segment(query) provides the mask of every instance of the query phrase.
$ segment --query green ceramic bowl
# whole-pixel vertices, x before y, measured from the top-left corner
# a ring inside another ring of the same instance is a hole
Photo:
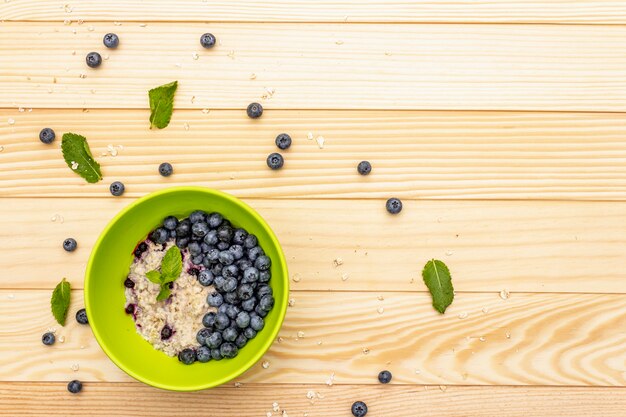
[[[140,381],[159,388],[180,391],[191,391],[214,387],[232,380],[254,365],[267,351],[277,336],[286,312],[289,286],[286,262],[277,238],[267,224],[256,211],[238,199],[218,191],[200,187],[175,187],[153,193],[137,200],[122,210],[106,227],[94,246],[87,266],[84,289],[85,302],[90,325],[99,344],[112,361],[125,372]],[[184,218],[196,209],[220,212],[236,226],[241,227],[256,235],[262,248],[272,260],[270,283],[276,300],[274,308],[265,319],[265,328],[240,351],[236,358],[185,365],[161,352],[156,350],[136,332],[133,319],[124,312],[125,302],[123,282],[128,273],[135,246],[169,214]]]

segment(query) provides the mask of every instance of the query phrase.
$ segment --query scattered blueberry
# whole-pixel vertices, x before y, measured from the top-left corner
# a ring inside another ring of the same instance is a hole
[[[68,238],[63,241],[63,247],[66,251],[71,252],[73,252],[77,247],[77,243],[75,239],[73,238]]]
[[[260,271],[265,271],[269,269],[271,265],[271,261],[269,257],[262,255],[257,258],[255,262],[255,267]]]
[[[119,43],[119,38],[116,34],[112,33],[107,33],[103,38],[103,44],[108,48],[114,49],[118,47]]]
[[[272,169],[275,170],[282,168],[284,164],[284,160],[281,154],[277,153],[271,153],[267,158],[266,163],[267,161],[267,166]]]
[[[248,327],[250,323],[250,316],[246,311],[243,311],[239,312],[236,318],[236,324],[239,328],[244,329]]]
[[[197,349],[196,355],[197,359],[198,362],[205,363],[211,360],[211,352],[209,348],[205,346],[202,346]]]
[[[178,355],[178,359],[184,364],[189,365],[195,362],[196,360],[196,352],[192,349],[186,348],[181,351]]]
[[[39,137],[40,141],[46,144],[50,144],[54,141],[56,136],[54,131],[50,128],[44,128],[39,132]]]
[[[229,325],[230,324],[230,320],[228,316],[226,314],[222,313],[218,313],[216,316],[215,326],[218,330],[222,330],[226,329]]]
[[[203,286],[208,286],[212,284],[214,280],[214,276],[212,272],[208,270],[202,270],[198,275],[198,282]]]
[[[367,414],[368,410],[368,409],[367,405],[363,402],[362,401],[358,401],[352,404],[351,410],[354,417],[363,417]]]
[[[218,292],[213,292],[207,296],[207,304],[212,307],[218,307],[222,305],[223,303],[223,296]]]
[[[49,346],[54,344],[56,339],[54,333],[50,332],[47,332],[43,334],[42,339],[42,343]]]
[[[216,320],[216,314],[213,312],[207,312],[203,317],[202,322],[205,327],[210,328],[215,324]]]
[[[260,118],[263,112],[263,108],[261,104],[254,102],[250,104],[249,104],[247,108],[247,113],[248,117],[253,118]]]
[[[253,315],[255,316],[251,316],[250,327],[254,330],[258,332],[264,328],[264,322],[263,318],[257,315]]]
[[[223,343],[220,348],[220,352],[223,357],[226,358],[234,358],[238,353],[238,349],[234,344],[230,343]]]
[[[158,169],[161,176],[165,177],[169,177],[173,172],[173,168],[171,164],[167,162],[165,162],[160,164]]]
[[[392,377],[392,375],[390,371],[384,370],[379,373],[378,378],[379,382],[384,383],[382,384],[387,384],[391,381]]]
[[[178,225],[178,219],[174,216],[169,216],[165,218],[163,222],[163,226],[170,231],[175,230]]]
[[[162,329],[160,334],[161,338],[161,340],[166,340],[170,339],[173,334],[172,328],[167,325],[165,325]]]
[[[291,145],[292,143],[292,139],[289,135],[285,133],[281,133],[276,137],[275,141],[276,145],[279,149],[284,150],[288,149]]]
[[[110,186],[110,191],[113,196],[120,196],[124,193],[125,189],[125,187],[123,183],[119,181],[114,181]]]
[[[371,172],[372,168],[370,162],[366,161],[362,161],[358,164],[357,169],[358,173],[362,175],[367,175]]]
[[[210,33],[205,33],[201,36],[200,41],[200,43],[203,47],[208,49],[214,47],[215,43],[216,43],[216,39],[214,35]]]
[[[207,347],[212,348],[217,348],[221,345],[223,340],[222,335],[220,332],[213,332],[205,339],[205,343]]]
[[[402,202],[397,198],[391,198],[387,200],[386,204],[386,208],[389,213],[394,214],[399,214],[402,209]]]
[[[204,345],[205,343],[207,338],[211,335],[211,331],[210,329],[205,327],[198,331],[196,335],[196,339],[197,341],[200,345]]]
[[[126,278],[124,282],[124,286],[127,288],[134,288],[135,284],[135,282],[130,278]]]
[[[79,393],[82,389],[82,384],[80,381],[76,380],[73,380],[68,383],[67,388],[69,392],[75,394]]]
[[[88,324],[88,320],[85,308],[82,308],[78,310],[75,316],[76,320],[79,324],[84,324],[82,325]]]
[[[100,54],[96,52],[91,52],[86,55],[86,63],[89,67],[94,68],[95,68],[100,66],[102,62],[102,58]]]

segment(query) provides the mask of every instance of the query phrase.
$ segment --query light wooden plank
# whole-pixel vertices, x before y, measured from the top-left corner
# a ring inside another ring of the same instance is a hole
[[[419,293],[295,292],[291,295],[295,302],[289,309],[280,336],[264,359],[269,362],[268,370],[258,364],[241,378],[241,382],[286,383],[324,383],[334,372],[336,384],[376,384],[378,371],[387,368],[394,373],[394,382],[408,384],[626,386],[624,363],[626,359],[626,301],[622,295],[566,294],[514,294],[505,301],[496,294],[460,293],[445,315],[440,315],[432,309],[430,295]],[[129,377],[113,365],[99,348],[89,329],[70,319],[65,328],[57,329],[57,336],[64,336],[66,341],[49,348],[40,343],[41,334],[54,324],[48,307],[50,291],[36,290],[1,290],[0,307],[0,381],[60,381],[77,378],[87,381],[129,381]],[[81,305],[82,292],[74,290],[70,318]],[[76,362],[81,368],[73,373],[70,368]],[[467,313],[467,319],[458,319],[461,313]]]
[[[623,115],[608,113],[568,113],[369,111],[268,111],[261,120],[252,121],[241,111],[175,111],[171,126],[159,132],[148,130],[148,110],[98,110],[85,113],[80,110],[19,110],[15,108],[0,111],[0,191],[1,196],[109,196],[108,185],[115,180],[123,180],[127,187],[126,196],[137,196],[170,185],[206,185],[244,197],[387,198],[393,195],[404,198],[439,199],[585,199],[626,200],[626,126]],[[61,157],[59,140],[51,147],[38,142],[38,131],[45,126],[53,127],[59,136],[68,131],[84,134],[103,167],[105,181],[93,186],[71,172]],[[268,154],[275,151],[274,138],[280,131],[293,135],[294,145],[285,154],[285,167],[279,172],[268,170],[265,160]],[[165,180],[157,174],[157,166],[167,159],[175,166],[175,175]],[[356,173],[356,166],[361,159],[369,159],[374,167],[372,175],[363,178]],[[102,157],[108,145],[123,146],[116,157]],[[320,149],[316,141],[307,139],[308,132],[325,138],[324,148]]]
[[[363,399],[368,405],[369,415],[380,416],[413,417],[417,414],[422,417],[568,417],[623,417],[626,406],[626,393],[621,388],[521,387],[448,387],[444,392],[437,387],[392,385],[382,386],[337,385],[330,387],[323,385],[290,385],[246,384],[238,388],[224,387],[196,393],[179,393],[157,390],[138,383],[107,383],[85,384],[80,396],[67,395],[64,383],[29,382],[25,383],[0,383],[0,415],[7,416],[25,415],[30,416],[111,416],[154,417],[178,415],[189,417],[205,417],[209,415],[224,417],[260,417],[269,412],[278,417],[284,412],[293,417],[351,416],[350,409],[352,402]],[[322,398],[308,399],[306,395],[310,390],[319,393]],[[272,409],[275,401],[280,409],[278,413]],[[50,398],[54,398],[54,407],[50,403]]]
[[[119,27],[110,22],[67,26],[62,23],[32,23],[6,22],[1,26],[0,67],[0,106],[95,108],[148,108],[147,89],[176,79],[181,82],[175,106],[179,108],[244,108],[271,88],[275,91],[266,108],[333,109],[425,109],[626,111],[626,87],[623,82],[626,55],[622,52],[626,30],[624,26],[508,25],[456,25],[289,24],[269,25],[261,23],[205,24],[151,23],[143,27],[136,23]],[[98,50],[110,56],[98,70],[86,68],[84,57],[90,50]],[[209,29],[218,37],[220,44],[214,50],[201,51],[198,36]],[[102,35],[110,30],[121,34],[120,47],[115,51],[103,51]],[[195,51],[200,53],[199,59],[192,58]]]
[[[402,214],[395,218],[386,214],[383,200],[247,200],[273,227],[285,251],[294,289],[347,291],[360,290],[426,291],[420,278],[421,268],[432,257],[443,259],[452,269],[456,291],[471,291],[556,292],[624,293],[626,253],[626,205],[622,203],[522,202],[425,202],[405,201]],[[0,199],[0,263],[3,267],[0,277],[0,288],[52,288],[63,277],[67,277],[75,288],[82,288],[85,266],[93,244],[108,221],[130,201],[111,198],[92,199]],[[67,237],[75,237],[80,245],[75,253],[66,253],[60,243]],[[51,222],[53,215],[61,215],[64,221]],[[335,268],[333,261],[339,257],[344,264]]]

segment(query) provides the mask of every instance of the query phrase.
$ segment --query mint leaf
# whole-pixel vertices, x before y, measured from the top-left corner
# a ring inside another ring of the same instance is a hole
[[[159,294],[158,294],[156,299],[157,301],[161,301],[167,299],[169,296],[171,292],[167,284],[161,287]]]
[[[152,282],[156,284],[161,284],[161,274],[157,271],[155,270],[151,270],[153,271],[149,271],[146,273],[146,277]]]
[[[422,272],[423,279],[431,294],[433,301],[433,306],[439,313],[443,314],[454,299],[454,291],[449,270],[445,264],[439,260],[433,259],[427,262]]]
[[[150,117],[150,128],[156,127],[156,128],[161,129],[167,127],[171,119],[173,108],[174,97],[177,87],[177,81],[176,81],[149,90],[149,97],[151,114]]]
[[[54,317],[58,323],[62,326],[64,326],[70,302],[70,283],[64,277],[61,282],[56,286],[52,293],[51,300],[51,310]]]
[[[177,246],[172,246],[166,253],[162,260],[161,269],[161,282],[172,282],[178,278],[182,271],[182,258],[180,250]]]
[[[89,183],[96,183],[103,178],[100,169],[100,165],[94,159],[85,137],[74,133],[65,133],[62,138],[62,153],[66,163],[70,169],[85,179]]]

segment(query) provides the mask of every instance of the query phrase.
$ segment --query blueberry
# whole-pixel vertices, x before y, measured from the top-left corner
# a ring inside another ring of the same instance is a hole
[[[188,365],[193,364],[196,360],[196,353],[193,349],[187,348],[178,353],[178,357],[179,361],[186,365]]]
[[[231,292],[236,290],[237,286],[237,279],[233,277],[229,277],[231,278],[226,278],[226,280],[223,286],[223,290],[227,292]]]
[[[201,210],[197,210],[193,212],[188,217],[191,223],[193,224],[205,221],[207,216],[205,212]]]
[[[216,230],[210,230],[205,236],[203,240],[203,242],[207,244],[212,246],[217,244],[219,240],[218,239]]]
[[[100,66],[102,62],[102,58],[100,54],[96,52],[91,52],[86,55],[86,63],[89,67],[94,68],[95,68]]]
[[[147,243],[145,242],[140,242],[137,246],[136,251],[135,249],[135,254],[136,256],[138,252],[140,255],[146,251],[147,251],[148,247]]]
[[[203,47],[208,49],[213,47],[216,43],[216,39],[214,35],[210,33],[205,33],[201,36],[200,41],[200,43]]]
[[[367,414],[368,410],[368,409],[367,405],[363,402],[362,401],[358,401],[352,404],[351,410],[354,417],[363,417]]]
[[[179,237],[181,238],[177,238],[176,243],[177,247],[178,247],[181,249],[185,249],[187,246],[189,242],[189,238],[185,237]]]
[[[205,327],[210,328],[215,324],[216,320],[216,313],[212,312],[208,312],[203,316],[202,323]]]
[[[197,222],[192,225],[192,233],[196,236],[203,238],[209,231],[209,226],[204,222]]]
[[[218,263],[214,265],[211,270],[216,276],[221,275],[223,267],[223,265],[219,263]]]
[[[251,298],[242,302],[241,304],[241,308],[245,311],[249,312],[254,311],[255,307],[256,307],[257,301],[254,297]]]
[[[255,267],[260,271],[265,271],[269,269],[271,265],[271,261],[269,257],[262,255],[257,258],[255,262]]]
[[[292,143],[292,139],[289,135],[285,133],[281,133],[276,137],[275,141],[276,145],[279,149],[284,150],[288,149],[291,145]]]
[[[163,227],[171,231],[171,230],[175,230],[178,224],[178,219],[174,216],[169,216],[164,219],[163,223]]]
[[[212,272],[208,270],[202,270],[198,275],[198,282],[203,286],[208,286],[212,284],[214,280],[214,276]]]
[[[261,271],[259,277],[259,282],[260,282],[264,283],[269,281],[271,277],[270,271]]]
[[[206,254],[209,250],[213,248],[213,247],[214,246],[206,244],[204,241],[200,243],[201,253]]]
[[[195,242],[191,242],[188,246],[188,249],[191,255],[194,256],[201,254],[201,247],[199,243]]]
[[[362,161],[358,164],[357,169],[358,173],[365,176],[366,175],[368,175],[371,171],[372,168],[370,162],[366,161]]]
[[[54,141],[56,136],[54,131],[50,128],[44,128],[39,132],[39,137],[40,141],[46,144],[50,144]]]
[[[177,225],[176,229],[176,233],[178,237],[188,237],[191,231],[191,225],[187,218]]]
[[[392,377],[392,375],[390,371],[384,370],[379,373],[378,378],[379,382],[384,383],[382,384],[387,384],[391,381]]]
[[[69,252],[73,252],[77,247],[77,243],[75,239],[73,238],[68,238],[64,240],[62,245],[65,250]]]
[[[211,336],[211,331],[210,329],[205,327],[198,331],[196,335],[196,339],[200,345],[204,345],[207,337]]]
[[[223,217],[221,214],[217,213],[211,213],[208,218],[208,223],[211,228],[217,228],[221,225],[223,221]]]
[[[269,294],[262,296],[259,302],[259,307],[263,310],[268,312],[273,308],[275,301],[273,296]]]
[[[236,324],[239,328],[244,329],[248,327],[250,323],[250,317],[249,313],[245,311],[240,311],[242,312],[239,312],[235,320],[236,320]]]
[[[47,332],[42,335],[42,343],[49,346],[54,344],[56,339],[54,333],[51,332]]]
[[[238,244],[233,244],[228,250],[232,253],[235,260],[238,260],[244,257],[244,250],[242,246]]]
[[[221,225],[217,230],[217,236],[220,242],[230,242],[232,238],[234,233],[232,227],[225,225]]]
[[[238,349],[234,344],[230,343],[223,343],[220,348],[220,352],[223,357],[226,358],[234,358],[238,353]]]
[[[284,164],[284,159],[281,154],[277,153],[271,153],[267,158],[266,162],[268,167],[274,170],[276,170],[282,168]]]
[[[175,238],[177,237],[176,232],[175,230],[171,230],[169,231],[170,235],[170,238]]]
[[[238,268],[240,271],[244,271],[247,269],[252,267],[252,263],[248,260],[244,258],[237,261],[235,264]]]
[[[253,289],[251,285],[247,284],[241,284],[237,289],[237,295],[239,299],[244,301],[250,299],[253,295],[254,290]]]
[[[223,251],[229,249],[230,245],[229,243],[225,242],[218,242],[217,246],[215,247],[221,251]]]
[[[197,268],[190,267],[187,272],[191,275],[195,276],[197,277],[201,271]]]
[[[116,49],[119,44],[119,38],[116,34],[112,33],[107,33],[103,38],[103,43],[107,48]]]
[[[196,355],[197,359],[198,362],[205,363],[211,360],[211,352],[209,348],[205,346],[202,346],[197,349]]]
[[[219,276],[215,276],[214,281],[214,286],[217,290],[222,291],[223,291],[223,287],[227,279],[222,276],[220,274]]]
[[[232,243],[238,245],[243,245],[248,235],[248,234],[244,229],[238,228],[234,230],[234,232],[232,240]]]
[[[160,244],[164,244],[169,238],[169,233],[166,229],[162,228],[159,228],[155,230],[150,234],[150,240],[151,240],[155,243]]]
[[[161,340],[166,340],[170,339],[173,334],[171,327],[166,324],[162,329],[160,333]]]
[[[82,308],[78,310],[75,316],[76,320],[79,324],[84,324],[82,325],[88,324],[88,320],[85,308]]]
[[[205,255],[208,260],[212,262],[217,262],[218,260],[220,251],[218,249],[214,248],[212,249],[210,249]]]
[[[125,307],[125,313],[128,314],[134,314],[135,310],[135,304],[131,304],[133,303],[129,304]]]
[[[263,329],[265,324],[263,318],[257,315],[252,315],[251,317],[250,326],[253,330],[257,331],[257,332]]]
[[[226,312],[228,308],[228,303],[223,303],[217,310],[218,314],[226,314]]]
[[[218,348],[222,344],[223,340],[222,334],[219,332],[213,332],[205,339],[205,343],[207,347],[212,348]]]
[[[264,255],[264,251],[258,246],[249,249],[247,253],[247,256],[250,261],[254,262],[260,256]]]
[[[236,291],[231,291],[233,292],[228,292],[224,294],[224,301],[230,304],[239,304],[240,301],[237,295]]]
[[[234,342],[236,339],[238,335],[238,333],[236,329],[232,327],[230,327],[226,329],[222,333],[224,341],[230,342]]]
[[[229,304],[226,309],[226,315],[232,320],[236,319],[237,315],[241,312],[241,309],[235,305],[231,304]]]
[[[273,291],[271,287],[268,285],[263,285],[257,288],[257,295],[258,297],[262,297],[268,295],[273,295]]]
[[[221,251],[219,254],[218,259],[221,264],[225,266],[227,266],[233,264],[235,259],[234,258],[233,254],[229,251]]]
[[[67,388],[69,392],[75,394],[79,393],[82,389],[82,384],[80,381],[76,380],[73,380],[68,383]]]
[[[218,361],[222,359],[223,358],[218,348],[213,348],[215,349],[211,349],[211,358],[214,360]]]
[[[124,286],[127,288],[134,288],[135,284],[135,282],[131,279],[130,278],[126,278],[124,282]]]
[[[237,348],[241,349],[242,348],[246,345],[248,340],[246,336],[243,334],[239,334],[234,342],[237,347]]]
[[[387,200],[386,204],[386,208],[389,213],[394,214],[399,214],[402,209],[402,202],[397,198],[391,198]]]
[[[250,283],[258,281],[259,277],[259,272],[257,268],[253,267],[249,267],[244,270],[243,275],[242,282],[245,283]]]
[[[165,177],[169,177],[173,172],[173,168],[171,164],[167,162],[165,162],[160,164],[158,170],[161,176]]]
[[[223,303],[223,297],[221,294],[217,292],[213,292],[207,296],[207,304],[212,307],[218,307],[222,305]]]
[[[222,272],[224,277],[227,278],[233,277],[237,277],[239,273],[239,268],[235,265],[229,265],[225,267],[224,267]]]
[[[253,329],[250,327],[249,327],[245,329],[243,333],[246,337],[249,340],[253,339],[257,334],[257,332]]]
[[[249,104],[247,108],[247,113],[248,117],[253,118],[260,118],[263,112],[263,108],[261,104],[254,102],[250,104]]]
[[[243,245],[246,249],[250,249],[254,247],[258,244],[257,238],[256,236],[252,234],[248,234],[244,241]]]
[[[120,196],[124,193],[125,189],[125,187],[123,183],[119,181],[114,181],[110,186],[110,193],[114,196]]]
[[[193,265],[202,265],[202,264],[204,260],[204,256],[202,255],[198,255],[194,257],[193,257],[191,261]],[[197,271],[197,269],[193,269],[196,271]],[[194,243],[196,242],[191,242]]]
[[[259,316],[262,318],[266,317],[268,313],[268,311],[264,310],[259,306],[261,305],[257,305],[255,308],[254,312]]]
[[[227,328],[230,324],[230,320],[228,316],[226,314],[222,313],[218,313],[216,316],[215,327],[219,330],[223,330]]]

